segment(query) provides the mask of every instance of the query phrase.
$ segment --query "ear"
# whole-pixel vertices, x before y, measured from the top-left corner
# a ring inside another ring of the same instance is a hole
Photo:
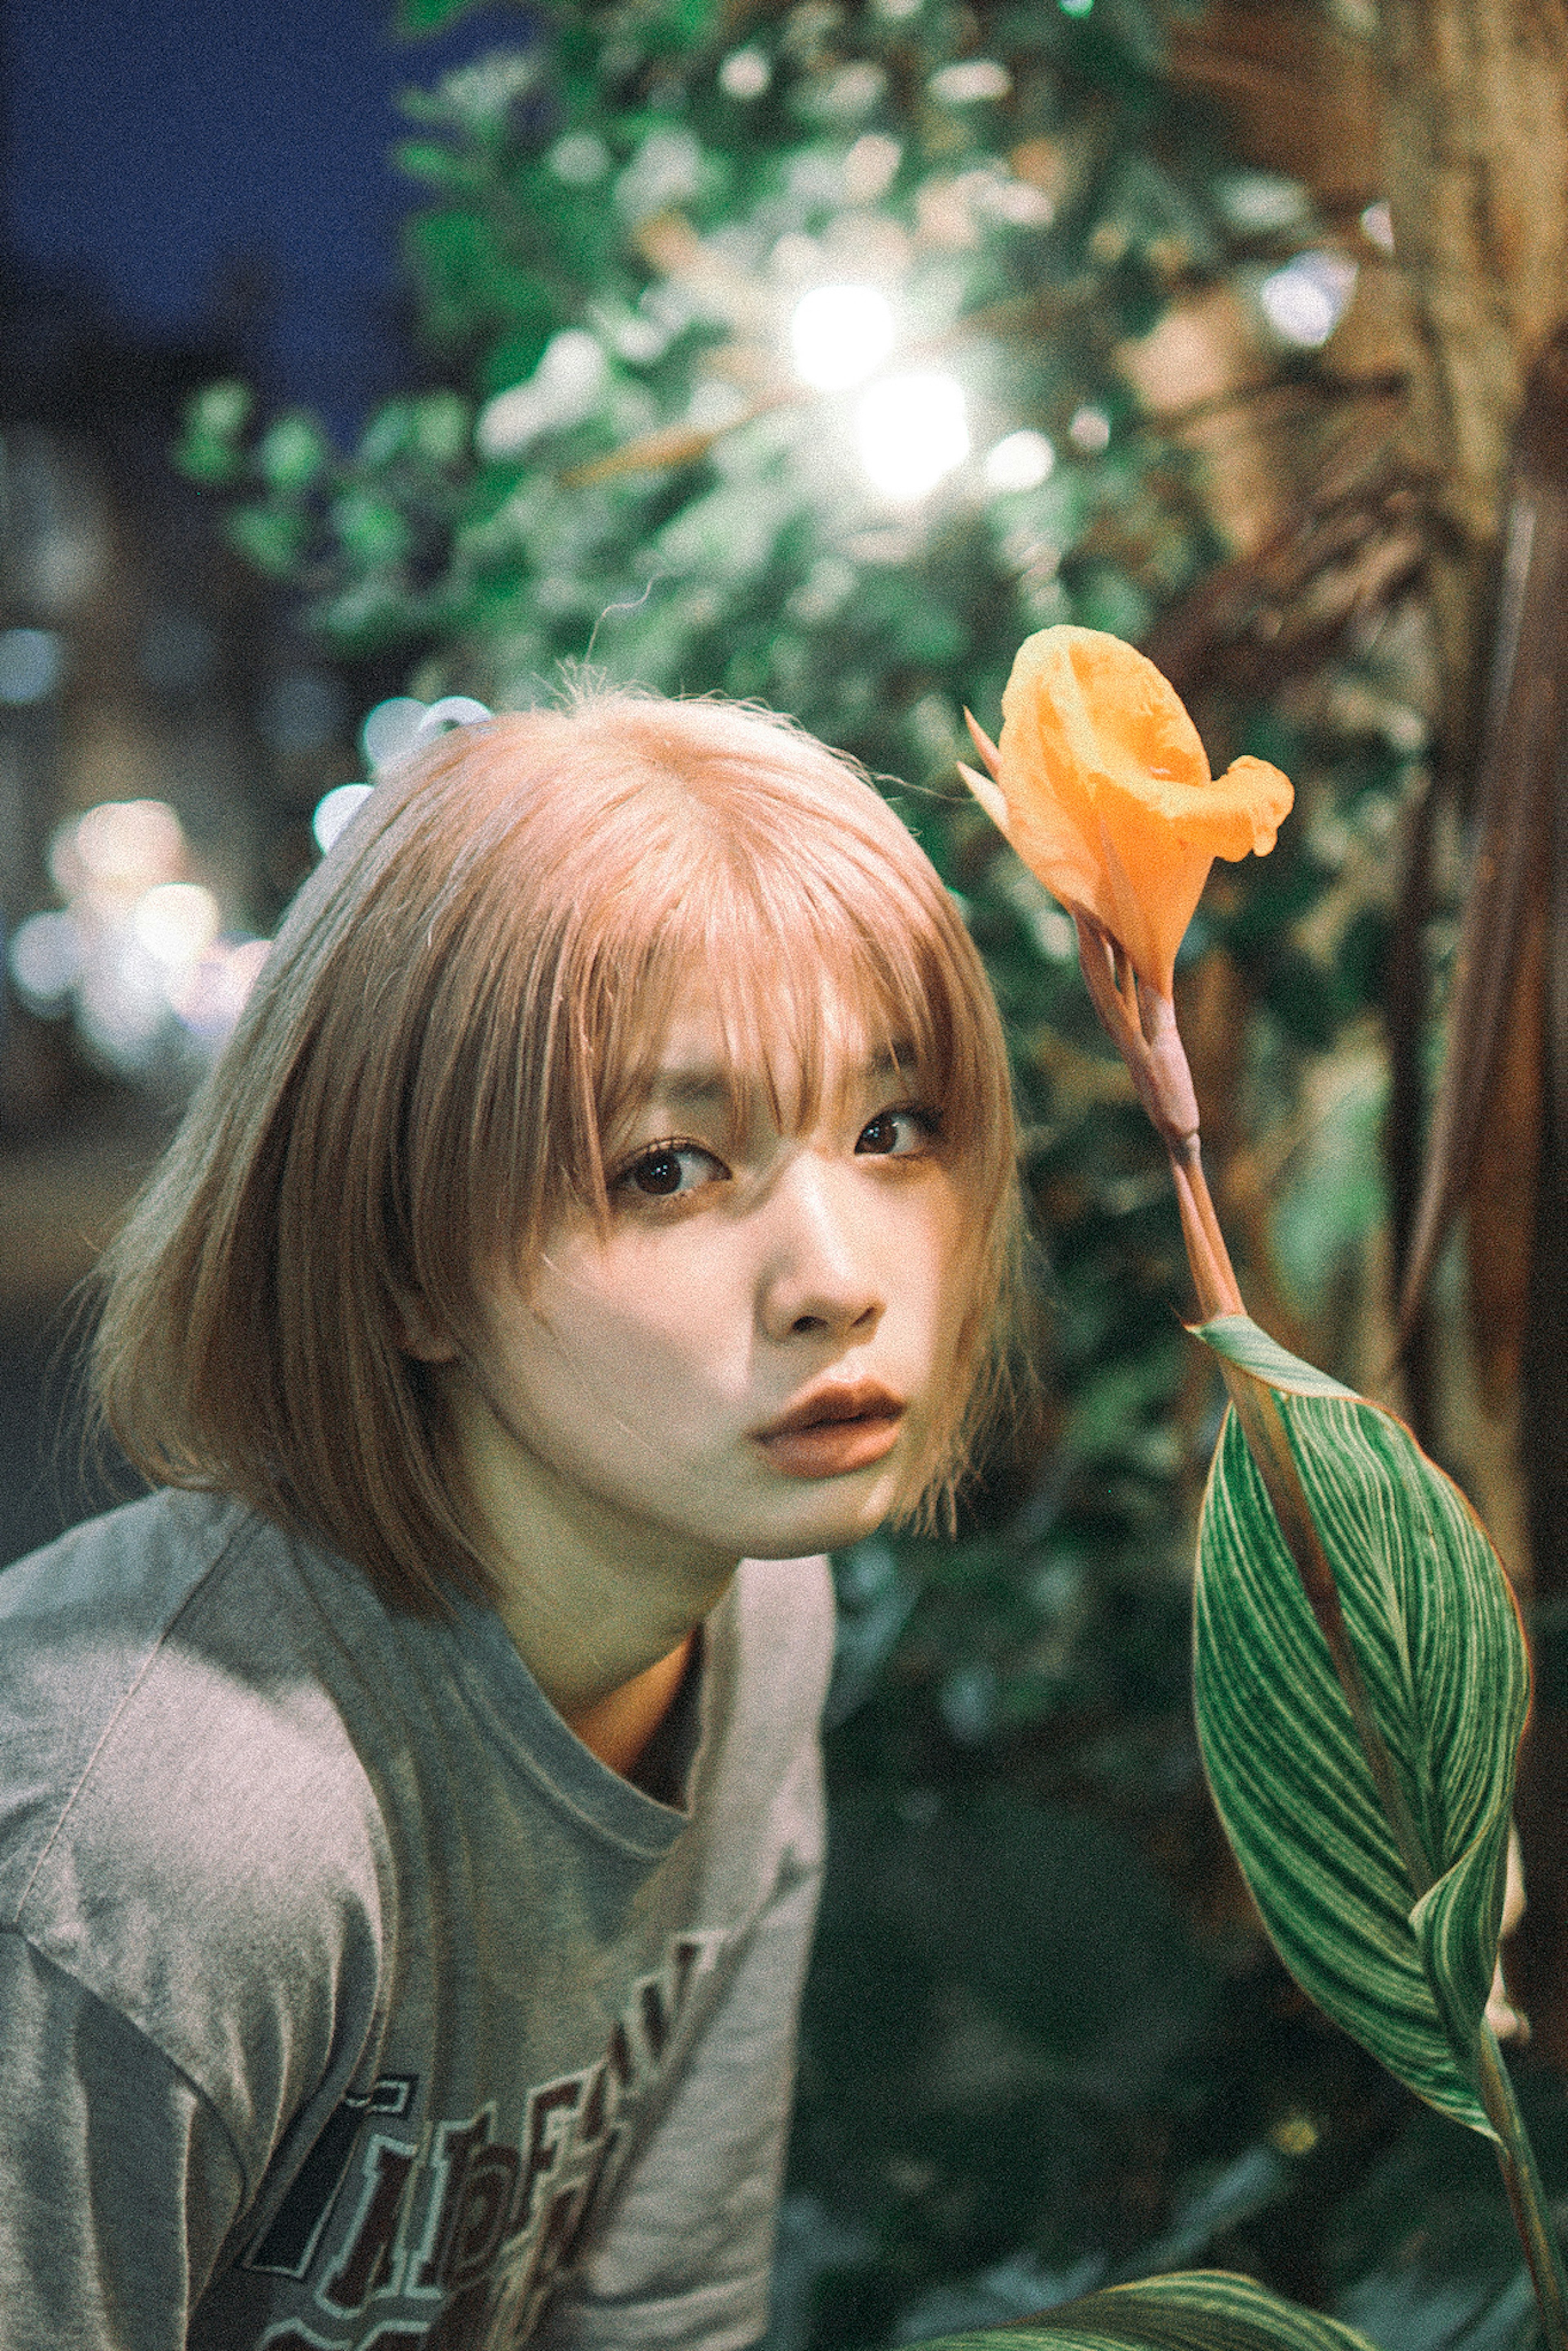
[[[394,1332],[400,1351],[415,1359],[432,1364],[456,1360],[460,1350],[437,1326],[422,1300],[413,1293],[399,1290],[394,1292]]]

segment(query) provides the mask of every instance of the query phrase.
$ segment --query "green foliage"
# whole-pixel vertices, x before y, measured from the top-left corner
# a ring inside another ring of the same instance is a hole
[[[274,579],[287,580],[294,574],[306,541],[306,528],[300,517],[278,507],[237,508],[228,518],[228,532],[233,542],[258,570]]]
[[[329,447],[325,434],[310,417],[296,413],[281,416],[264,434],[257,447],[256,461],[263,478],[271,490],[285,496],[297,496],[309,488],[329,463]]]
[[[228,380],[207,386],[191,401],[186,415],[184,434],[175,452],[176,462],[190,477],[210,487],[227,487],[244,479],[246,467],[240,440],[255,406],[254,394],[247,385]]]
[[[1475,2085],[1476,2046],[1497,1953],[1515,1754],[1528,1701],[1528,1666],[1516,1608],[1500,1562],[1466,1501],[1396,1420],[1284,1353],[1241,1316],[1203,1325],[1198,1335],[1278,1395],[1301,1489],[1333,1572],[1352,1646],[1420,1846],[1419,1883],[1395,1838],[1303,1583],[1234,1414],[1228,1416],[1200,1520],[1196,1617],[1197,1725],[1215,1800],[1276,1946],[1310,1995],[1408,2086],[1453,2118],[1491,2136]]]
[[[401,157],[435,201],[410,223],[407,249],[424,335],[440,371],[478,398],[512,392],[515,412],[418,466],[382,416],[329,478],[262,442],[250,474],[267,502],[315,490],[299,564],[317,628],[340,651],[464,646],[448,679],[504,701],[528,696],[589,643],[610,671],[664,687],[760,693],[883,766],[921,776],[945,764],[911,713],[938,693],[950,732],[959,693],[1000,681],[1013,643],[1046,617],[1137,626],[1209,553],[1200,510],[1178,466],[1153,477],[1133,450],[1096,446],[1126,415],[1113,340],[1153,322],[1161,272],[1217,256],[1224,238],[1202,139],[1152,78],[1158,34],[1138,0],[1080,23],[1059,10],[997,11],[978,30],[936,4],[900,13],[806,6],[717,36],[705,8],[678,3],[558,11],[549,47],[496,54],[409,98],[421,129]],[[823,279],[885,286],[901,313],[897,364],[949,367],[964,385],[977,455],[921,516],[870,489],[852,449],[852,395],[804,393],[789,370],[787,327],[797,297]],[[977,455],[1019,425],[1053,441],[1057,472],[1030,490],[988,486]],[[591,469],[649,432],[690,424],[691,458],[596,477]],[[593,340],[598,366],[571,393],[549,396],[539,364],[563,329]],[[400,505],[409,528],[400,550],[354,526],[368,500]],[[204,479],[232,481],[205,451],[233,442],[209,433],[182,454]],[[1138,144],[1158,121],[1162,160]],[[840,622],[857,618],[847,661]]]
[[[1220,2272],[1191,2272],[1145,2280],[1088,2295],[999,2333],[987,2330],[946,2336],[925,2347],[929,2351],[1371,2351],[1364,2338],[1347,2326],[1282,2300],[1249,2279]]]
[[[472,12],[480,4],[480,0],[398,0],[395,20],[398,31],[409,36],[425,35],[446,29]]]
[[[1030,2239],[1051,2186],[1071,2178],[1085,2193],[1096,2168],[1094,2116],[1169,2086],[1211,2017],[1220,1987],[1218,1970],[1193,1949],[1163,1887],[1128,1839],[1077,1811],[993,1786],[913,1802],[888,1792],[837,1805],[832,1824],[838,1857],[823,1915],[821,1956],[808,1994],[806,2037],[813,2076],[834,2088],[833,2112],[817,2124],[818,2161],[834,2182],[933,2166],[923,2194],[933,2205],[973,2178],[986,2133],[1008,2157],[988,2166],[984,2205],[953,2216],[956,2245],[970,2256]]]

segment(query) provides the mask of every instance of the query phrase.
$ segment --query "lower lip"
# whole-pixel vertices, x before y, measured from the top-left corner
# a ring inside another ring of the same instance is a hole
[[[872,1465],[886,1457],[897,1442],[900,1422],[896,1414],[821,1423],[803,1428],[781,1432],[758,1440],[769,1462],[784,1475],[800,1479],[819,1479],[842,1475]]]

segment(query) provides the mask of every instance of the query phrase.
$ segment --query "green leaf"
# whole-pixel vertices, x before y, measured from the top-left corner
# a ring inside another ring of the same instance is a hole
[[[281,580],[292,579],[303,550],[308,526],[303,516],[265,506],[239,508],[227,517],[226,529],[232,542],[264,575]]]
[[[1289,1353],[1245,1314],[1215,1317],[1194,1332],[1225,1360],[1249,1372],[1276,1392],[1306,1396],[1328,1397],[1360,1402],[1354,1392],[1312,1365]]]
[[[405,556],[413,540],[410,527],[401,507],[390,499],[375,496],[361,489],[350,489],[333,504],[332,519],[343,546],[355,561],[366,569],[397,562]]]
[[[186,429],[205,438],[232,443],[241,434],[254,409],[256,395],[250,386],[237,380],[228,379],[211,383],[193,395],[186,408]]]
[[[480,4],[480,0],[398,0],[395,19],[396,31],[406,37],[416,37],[440,31],[454,24],[464,16],[472,13]]]
[[[282,414],[263,435],[256,453],[263,477],[270,489],[288,496],[307,489],[321,472],[330,455],[330,445],[321,429],[310,416],[298,411]]]
[[[393,151],[393,162],[403,173],[450,193],[476,199],[483,186],[483,176],[471,161],[444,141],[429,140],[410,140],[398,142]]]
[[[468,454],[473,419],[472,404],[459,394],[446,390],[423,394],[413,403],[413,427],[415,444],[422,456],[436,465],[449,466],[458,465]]]
[[[1024,2321],[943,2337],[921,2347],[925,2351],[1370,2351],[1364,2337],[1337,2321],[1286,2301],[1246,2277],[1227,2272],[1199,2271],[1160,2276],[1098,2291]]]
[[[1226,1316],[1197,1331],[1254,1391],[1234,1390],[1249,1417],[1257,1401],[1278,1416],[1286,1441],[1267,1489],[1233,1409],[1222,1434],[1199,1525],[1195,1668],[1199,1736],[1217,1806],[1270,1933],[1287,1966],[1311,1997],[1411,2089],[1471,2129],[1492,2135],[1474,2088],[1475,2049],[1496,1959],[1515,1754],[1528,1700],[1528,1665],[1516,1608],[1500,1562],[1467,1501],[1395,1417],[1286,1353],[1244,1317]],[[1270,1491],[1284,1500],[1297,1555],[1313,1527],[1333,1575],[1347,1635],[1417,1852],[1402,1852]]]
[[[361,465],[377,470],[392,463],[404,449],[413,429],[413,402],[406,398],[398,398],[383,403],[372,414],[362,434],[357,455]]]
[[[255,396],[248,386],[229,379],[207,386],[192,397],[185,409],[183,434],[173,449],[173,462],[187,476],[209,487],[225,487],[240,478],[246,466],[239,441],[253,408]]]

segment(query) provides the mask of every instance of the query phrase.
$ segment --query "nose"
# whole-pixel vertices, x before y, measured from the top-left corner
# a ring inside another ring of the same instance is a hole
[[[814,1335],[839,1341],[869,1339],[879,1324],[886,1304],[886,1283],[873,1263],[873,1236],[866,1201],[848,1172],[807,1151],[794,1157],[774,1187],[762,1267],[759,1307],[762,1328],[771,1341]]]

